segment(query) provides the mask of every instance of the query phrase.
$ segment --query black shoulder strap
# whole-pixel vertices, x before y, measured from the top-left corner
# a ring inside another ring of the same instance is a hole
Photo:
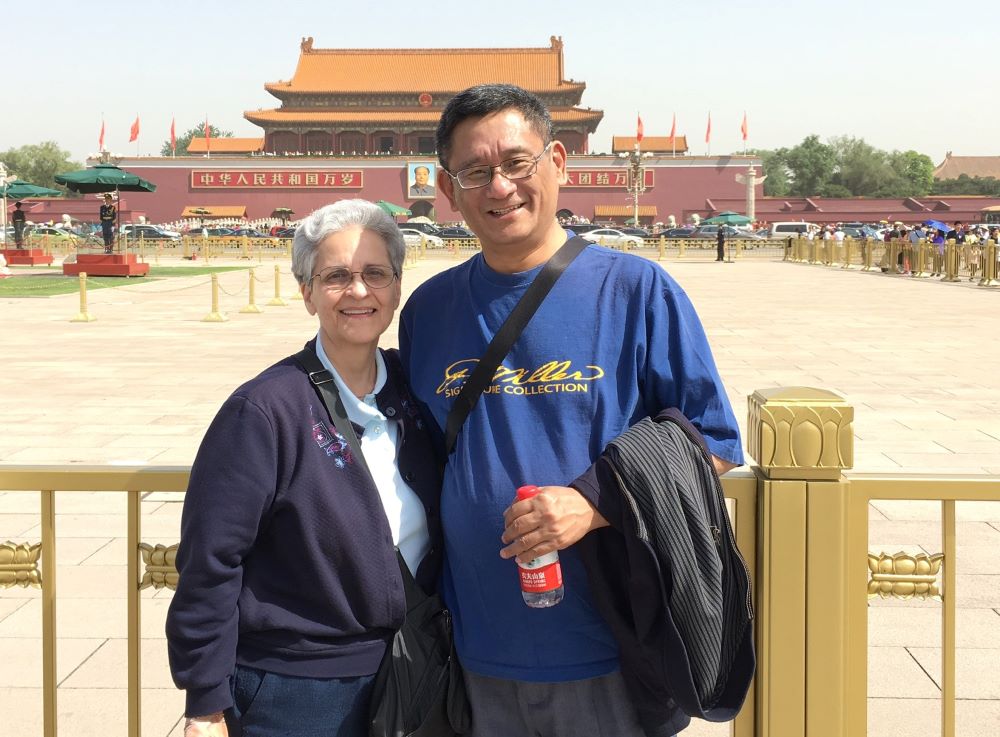
[[[364,472],[372,478],[352,423],[348,418],[335,380],[319,359],[315,351],[308,346],[293,357],[306,370],[309,380],[317,390],[336,428],[346,440]],[[408,612],[426,596],[419,587],[397,546],[395,552],[401,572]]]
[[[353,426],[348,417],[335,380],[330,372],[326,370],[315,351],[308,346],[293,357],[306,371],[309,379],[319,394],[336,428],[349,444],[351,450],[364,472],[370,475],[361,447]]]
[[[445,448],[447,457],[451,454],[462,426],[495,374],[496,370],[555,283],[569,265],[590,242],[580,236],[575,236],[567,241],[549,260],[531,284],[493,338],[454,402],[446,420]]]

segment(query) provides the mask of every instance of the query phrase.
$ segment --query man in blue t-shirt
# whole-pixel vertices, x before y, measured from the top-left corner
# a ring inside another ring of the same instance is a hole
[[[618,646],[596,608],[575,543],[591,531],[608,525],[598,489],[577,480],[586,475],[608,443],[642,418],[670,407],[679,409],[703,435],[720,474],[744,462],[737,426],[698,317],[686,294],[655,262],[591,244],[570,264],[515,343],[464,424],[446,468],[441,504],[446,558],[442,592],[454,615],[456,643],[473,707],[473,737],[504,737],[515,734],[639,737],[646,733],[619,671]],[[461,92],[446,105],[437,130],[438,188],[481,240],[482,254],[425,282],[409,299],[401,315],[400,349],[413,392],[439,429],[473,366],[533,279],[568,237],[555,218],[560,185],[566,183],[567,151],[554,137],[550,115],[537,96],[511,85],[484,85]],[[566,596],[557,606],[529,609],[522,600],[515,560],[527,562],[555,550],[559,550]],[[542,488],[537,497],[514,503],[515,488],[529,483]],[[682,720],[654,727],[665,735],[687,724]]]

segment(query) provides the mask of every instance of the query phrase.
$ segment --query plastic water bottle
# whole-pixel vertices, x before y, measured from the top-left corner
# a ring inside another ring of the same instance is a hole
[[[553,551],[526,563],[518,563],[523,601],[531,608],[544,608],[556,605],[563,599],[564,589],[561,568],[557,551]],[[537,486],[530,485],[517,488],[517,500],[520,501],[538,494],[540,490]]]

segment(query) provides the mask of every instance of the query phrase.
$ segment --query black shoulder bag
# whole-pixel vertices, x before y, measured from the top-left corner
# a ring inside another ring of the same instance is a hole
[[[491,382],[498,367],[553,286],[567,267],[591,242],[579,236],[573,236],[549,260],[533,281],[494,336],[472,373],[463,385],[446,418],[445,447],[446,456],[451,456],[459,433],[467,417],[477,403],[482,393]]]
[[[404,622],[389,644],[375,678],[369,715],[369,737],[452,737],[468,731],[471,720],[462,674],[454,648],[451,617],[439,595],[427,595],[417,583],[397,548],[396,553],[405,592],[406,612]],[[323,366],[313,349],[305,348],[294,357],[306,371],[310,381],[318,392],[336,428],[344,438],[367,475],[371,476],[353,426],[347,415],[334,378]]]

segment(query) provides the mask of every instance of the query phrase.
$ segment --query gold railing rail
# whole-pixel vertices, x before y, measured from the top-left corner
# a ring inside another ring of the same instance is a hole
[[[753,574],[756,603],[757,675],[743,709],[730,728],[735,737],[841,737],[867,734],[868,600],[874,596],[942,599],[941,733],[946,737],[955,735],[956,503],[964,501],[1000,501],[1000,478],[993,476],[934,476],[853,474],[853,408],[837,395],[818,389],[792,387],[759,391],[749,398],[747,447],[758,465],[750,471],[728,473],[723,482],[738,544]],[[0,466],[0,492],[38,493],[40,498],[41,542],[12,541],[0,547],[0,587],[38,585],[42,590],[43,668],[43,717],[45,737],[56,736],[56,606],[55,555],[57,536],[56,491],[109,491],[127,494],[128,734],[139,735],[141,707],[140,654],[140,588],[174,588],[173,547],[143,543],[140,504],[143,492],[184,491],[190,469],[183,467],[125,466]],[[913,555],[869,550],[868,507],[873,500],[929,500],[941,502],[941,550]]]

